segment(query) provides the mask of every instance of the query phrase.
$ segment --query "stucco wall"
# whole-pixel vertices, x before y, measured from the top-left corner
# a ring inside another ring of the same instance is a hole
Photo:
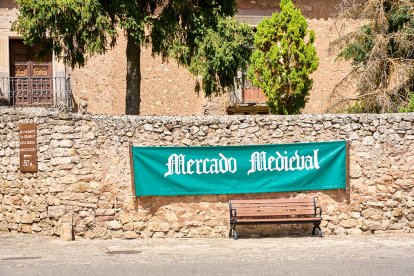
[[[194,91],[195,81],[186,68],[178,66],[176,62],[163,63],[159,57],[152,57],[150,49],[143,48],[141,56],[142,66],[141,65],[142,78],[141,91],[142,95],[141,114],[146,115],[199,115],[205,113],[219,115],[226,114],[226,107],[229,101],[227,95],[206,99],[202,94],[198,95]],[[123,34],[120,33],[118,44],[104,55],[91,57],[84,68],[78,68],[71,71],[72,83],[72,88],[76,105],[87,103],[87,110],[94,114],[125,114],[126,64],[125,54],[126,44]],[[330,95],[333,89],[350,70],[349,62],[334,62],[335,54],[329,53],[329,43],[338,36],[338,27],[331,18],[335,12],[335,6],[341,1],[337,0],[320,0],[302,1],[293,1],[301,9],[308,20],[309,26],[316,32],[316,46],[320,60],[319,68],[313,73],[314,85],[303,113],[323,113],[329,105]],[[16,19],[17,8],[12,0],[0,2],[0,76],[9,76],[9,38],[19,38],[18,34],[10,31],[10,22]],[[264,15],[270,15],[273,11],[278,10],[279,1],[250,1],[239,0],[239,19],[257,16],[260,20]],[[69,73],[62,63],[54,60],[53,65],[53,76],[61,76]],[[345,24],[347,33],[356,26],[355,22],[350,21]],[[0,83],[0,88],[7,96],[7,83]],[[352,94],[352,89],[348,92]]]
[[[324,211],[322,228],[326,234],[344,234],[379,233],[392,231],[413,232],[414,228],[414,114],[265,116],[190,116],[186,117],[110,116],[97,116],[69,114],[60,114],[55,111],[1,108],[0,113],[0,230],[60,236],[62,223],[73,222],[75,235],[83,238],[192,237],[225,237],[228,232],[228,200],[238,198],[270,198],[315,196]],[[137,145],[224,145],[261,144],[336,140],[345,138],[350,144],[350,190],[343,190],[237,195],[223,195],[168,197],[143,197],[136,200],[131,195],[131,184],[128,146],[130,141]],[[19,172],[18,125],[27,122],[38,123],[38,150],[39,172],[24,174]],[[300,227],[288,225],[281,227],[240,227],[240,235],[297,234],[310,234],[311,224]]]

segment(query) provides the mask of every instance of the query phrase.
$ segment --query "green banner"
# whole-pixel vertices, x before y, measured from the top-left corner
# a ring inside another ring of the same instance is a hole
[[[266,145],[228,146],[178,147],[132,147],[133,170],[136,196],[156,196],[253,193],[299,191],[308,190],[342,189],[346,187],[346,141],[341,141],[327,142],[283,144]]]

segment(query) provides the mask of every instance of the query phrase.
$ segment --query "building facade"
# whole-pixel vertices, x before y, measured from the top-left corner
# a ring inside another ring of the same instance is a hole
[[[10,31],[11,22],[15,20],[18,9],[13,0],[3,0],[0,4],[0,99],[0,103],[18,106],[67,106],[75,110],[83,108],[92,113],[99,114],[123,114],[125,109],[126,41],[121,33],[117,45],[104,55],[90,57],[85,67],[71,70],[55,59],[51,54],[41,59],[37,58],[38,46],[30,47],[23,45],[21,38],[17,33]],[[141,54],[141,71],[142,75],[141,92],[141,114],[148,115],[247,114],[268,114],[268,109],[265,103],[266,99],[262,92],[246,83],[242,82],[229,94],[208,98],[194,92],[195,80],[186,68],[180,67],[173,61],[164,64],[160,57],[152,57],[150,48],[143,48]],[[324,113],[329,105],[331,93],[335,86],[351,70],[347,62],[335,62],[335,54],[329,53],[329,43],[338,36],[337,25],[332,18],[339,0],[302,0],[294,2],[302,11],[316,35],[316,46],[320,60],[319,68],[313,73],[314,84],[303,113]],[[255,27],[263,18],[278,10],[279,2],[267,0],[261,1],[238,0],[239,10],[236,18]],[[346,28],[351,31],[354,25],[347,23]]]

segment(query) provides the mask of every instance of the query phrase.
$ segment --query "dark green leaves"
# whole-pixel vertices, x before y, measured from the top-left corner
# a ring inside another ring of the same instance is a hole
[[[350,2],[348,7],[344,5],[343,11],[339,12],[347,19],[350,11],[364,11],[364,13],[358,12],[359,19],[364,19],[367,23],[358,30],[354,32],[341,37],[335,43],[340,50],[338,57],[352,61],[353,71],[333,90],[333,98],[338,98],[336,106],[350,105],[355,104],[351,111],[371,112],[375,113],[394,112],[401,110],[400,106],[405,106],[410,100],[414,86],[414,1],[390,0],[379,1],[368,0],[360,5]],[[352,103],[345,97],[337,97],[337,95],[349,95],[349,83],[356,84],[357,100]]]
[[[206,95],[216,94],[222,92],[226,88],[234,86],[234,80],[238,71],[246,69],[252,52],[253,36],[253,32],[249,26],[238,22],[232,19],[222,18],[218,23],[217,30],[211,29],[206,30],[203,38],[198,41],[198,46],[191,61],[189,69],[195,75],[202,76],[202,86]]]

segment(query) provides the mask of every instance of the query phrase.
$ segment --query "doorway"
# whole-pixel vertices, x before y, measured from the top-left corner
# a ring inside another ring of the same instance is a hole
[[[23,40],[19,39],[13,39],[9,41],[10,57],[10,73],[11,77],[10,82],[10,86],[11,98],[16,106],[53,106],[52,55],[51,53],[43,56],[39,55],[41,48],[40,46],[28,46],[23,44]]]

